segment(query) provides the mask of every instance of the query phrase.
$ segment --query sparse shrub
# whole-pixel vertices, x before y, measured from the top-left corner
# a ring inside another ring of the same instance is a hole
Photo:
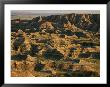
[[[100,53],[96,52],[92,53],[92,58],[100,59]]]
[[[38,53],[39,51],[38,45],[32,44],[31,43],[30,54],[32,56],[36,55],[37,51]]]
[[[99,76],[97,72],[89,71],[81,71],[77,70],[79,71],[74,71],[73,73],[73,77],[96,77],[97,76],[98,77]]]
[[[73,52],[78,49],[73,47],[71,49],[70,47],[70,52]]]
[[[18,54],[16,55],[11,55],[11,60],[18,60],[19,61],[24,60],[28,57],[27,56],[26,54]]]
[[[89,58],[91,55],[91,53],[80,53],[79,56],[79,58]]]
[[[65,30],[64,33],[65,34],[68,36],[71,36],[75,34],[70,30]]]
[[[73,59],[72,62],[73,64],[81,62],[80,61],[80,59]]]
[[[39,63],[38,62],[35,66],[34,70],[37,71],[41,71],[44,67],[46,65]]]
[[[13,45],[14,49],[15,50],[17,51],[20,45],[23,44],[24,40],[25,40],[24,37],[17,37],[13,43],[14,47]]]
[[[56,50],[58,49],[52,49],[50,50],[49,48],[48,50],[43,53],[45,54],[43,54],[46,59],[59,60],[63,58],[64,57],[63,54],[62,54],[58,51]]]
[[[85,37],[86,35],[82,32],[75,32],[75,35],[78,37]]]

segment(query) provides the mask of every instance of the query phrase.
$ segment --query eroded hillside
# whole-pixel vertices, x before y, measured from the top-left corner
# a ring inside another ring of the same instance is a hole
[[[83,77],[100,76],[100,15],[98,14],[76,14],[72,13],[74,14],[54,15],[46,16],[42,16],[36,17],[31,20],[27,20],[15,19],[11,20],[11,31],[12,29],[11,36],[11,76],[16,77],[67,77]]]

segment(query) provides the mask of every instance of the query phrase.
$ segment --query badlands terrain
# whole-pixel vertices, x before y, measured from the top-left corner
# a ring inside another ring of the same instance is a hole
[[[14,77],[99,77],[100,75],[100,15],[98,14],[80,14],[72,13],[70,14],[53,15],[45,16],[41,16],[35,17],[29,20],[17,18],[18,19],[12,19],[11,22],[11,76]]]

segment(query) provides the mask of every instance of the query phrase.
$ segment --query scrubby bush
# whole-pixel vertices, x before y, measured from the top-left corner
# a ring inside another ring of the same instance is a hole
[[[56,50],[58,49],[52,49],[50,50],[49,48],[48,50],[43,53],[45,54],[43,54],[46,59],[59,60],[63,58],[64,57],[63,54],[62,54],[58,51]]]
[[[44,67],[46,65],[39,63],[38,62],[35,66],[34,70],[37,71],[41,71]]]
[[[74,77],[92,77],[97,76],[98,77],[99,76],[97,72],[89,71],[74,71],[73,74]]]
[[[30,53],[31,57],[32,56],[36,55],[37,51],[38,53],[39,51],[38,45],[34,44],[31,44]]]
[[[24,37],[17,37],[13,43],[14,50],[16,50],[17,51],[20,45],[23,44],[24,40],[25,40]]]
[[[24,60],[28,57],[27,56],[26,54],[18,54],[16,55],[11,55],[11,60],[18,60],[19,61]]]

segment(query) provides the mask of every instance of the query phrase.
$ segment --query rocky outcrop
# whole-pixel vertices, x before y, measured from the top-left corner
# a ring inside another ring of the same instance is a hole
[[[18,31],[18,28],[21,28],[25,30],[25,29],[29,28],[31,32],[33,29],[37,29],[34,31],[39,31],[39,29],[57,29],[57,30],[61,28],[65,28],[74,30],[76,28],[80,28],[84,30],[95,32],[101,31],[100,30],[100,15],[98,14],[78,14],[72,13],[72,14],[56,15],[45,16],[41,16],[34,18],[31,20],[27,20],[27,22],[25,23],[21,21],[21,22],[16,24],[16,22],[12,21],[12,30],[15,30],[16,32],[16,28]]]

